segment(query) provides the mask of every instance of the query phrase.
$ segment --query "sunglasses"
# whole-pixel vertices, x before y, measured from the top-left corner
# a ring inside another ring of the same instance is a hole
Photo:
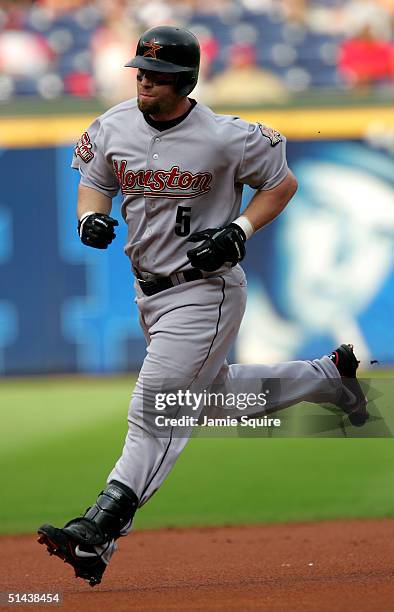
[[[175,78],[169,78],[159,76],[159,74],[155,75],[155,73],[151,71],[139,70],[137,74],[137,79],[140,83],[144,76],[153,84],[158,86],[171,85],[175,83]]]

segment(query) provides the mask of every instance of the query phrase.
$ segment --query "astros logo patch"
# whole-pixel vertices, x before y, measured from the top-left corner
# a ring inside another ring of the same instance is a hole
[[[155,39],[151,39],[150,41],[144,41],[143,43],[144,47],[148,47],[148,50],[144,52],[143,56],[146,57],[151,57],[157,60],[156,53],[158,50],[163,48],[162,46],[156,43]]]
[[[281,134],[277,131],[270,127],[263,124],[258,123],[258,125],[263,136],[269,139],[271,143],[271,147],[276,145],[283,140]]]
[[[86,164],[94,158],[94,154],[92,151],[92,144],[88,133],[84,132],[77,144],[75,148],[75,156],[79,156]]]

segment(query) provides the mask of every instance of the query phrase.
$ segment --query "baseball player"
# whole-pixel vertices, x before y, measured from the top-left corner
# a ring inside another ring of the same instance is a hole
[[[238,264],[244,258],[246,242],[252,235],[279,215],[296,191],[297,183],[285,160],[285,136],[262,124],[252,124],[233,116],[218,115],[188,96],[197,83],[200,55],[198,40],[190,31],[165,25],[148,30],[140,37],[135,56],[126,66],[137,68],[137,98],[120,103],[95,120],[82,136],[75,149],[72,166],[80,171],[78,198],[78,233],[84,245],[105,250],[115,238],[116,220],[110,217],[112,199],[122,190],[122,215],[129,229],[125,249],[135,277],[136,300],[148,350],[129,406],[128,430],[122,454],[107,479],[107,485],[84,515],[73,519],[60,529],[47,524],[39,528],[39,542],[74,568],[76,577],[84,579],[92,586],[98,584],[116,547],[116,540],[130,531],[134,514],[162,484],[188,440],[192,427],[177,428],[173,421],[187,412],[181,400],[166,404],[164,426],[155,427],[155,395],[158,390],[174,397],[177,390],[201,393],[217,385],[226,392],[259,392],[263,381],[279,380],[270,397],[270,409],[280,409],[301,401],[330,402],[342,408],[354,425],[363,425],[367,419],[366,400],[356,379],[357,362],[352,345],[342,345],[335,351],[314,361],[296,361],[270,365],[229,365],[225,359],[241,325],[246,299],[245,273]],[[257,190],[244,213],[240,216],[241,192],[245,184]],[[243,412],[250,416],[257,412],[252,405]],[[202,408],[197,405],[193,409],[197,418]]]

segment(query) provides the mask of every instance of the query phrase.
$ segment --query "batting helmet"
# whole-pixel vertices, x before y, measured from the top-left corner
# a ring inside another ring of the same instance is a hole
[[[197,84],[200,59],[200,49],[198,41],[195,35],[187,30],[172,26],[159,26],[147,30],[138,41],[136,52],[136,56],[124,66],[133,67],[145,70],[177,74],[176,87],[180,95],[187,96]]]

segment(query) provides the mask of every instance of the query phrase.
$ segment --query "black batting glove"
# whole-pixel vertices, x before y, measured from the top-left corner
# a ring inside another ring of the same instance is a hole
[[[224,263],[229,262],[233,267],[245,257],[245,245],[246,237],[244,231],[236,224],[232,223],[222,228],[213,228],[192,234],[187,240],[191,242],[203,242],[199,246],[186,252],[192,267],[211,272],[219,269]]]
[[[105,214],[99,213],[90,212],[83,214],[78,223],[78,233],[82,243],[88,246],[99,249],[106,249],[116,236],[113,228],[118,225],[118,221]]]

